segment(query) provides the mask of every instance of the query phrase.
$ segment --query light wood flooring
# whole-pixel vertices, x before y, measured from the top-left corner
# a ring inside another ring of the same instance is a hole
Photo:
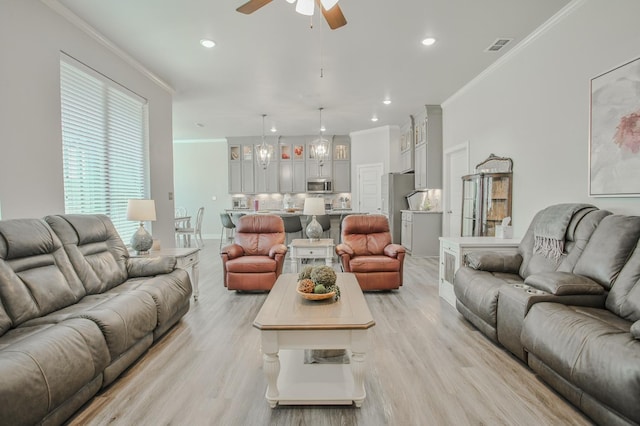
[[[200,299],[192,305],[186,316],[113,384],[95,397],[69,421],[73,425],[345,425],[590,425],[589,420],[543,383],[523,363],[487,339],[462,318],[454,308],[438,297],[438,260],[407,258],[405,262],[405,284],[400,290],[389,292],[369,292],[364,294],[377,325],[371,329],[371,351],[367,354],[366,399],[361,407],[318,407],[302,406],[270,408],[265,399],[266,382],[263,374],[259,331],[251,325],[267,294],[236,293],[223,288],[221,263],[218,253],[219,240],[207,240],[201,253],[200,274]]]

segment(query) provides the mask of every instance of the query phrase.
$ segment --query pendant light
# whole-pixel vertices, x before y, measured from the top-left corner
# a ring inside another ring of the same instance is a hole
[[[319,130],[319,137],[312,142],[312,148],[314,152],[315,157],[317,160],[320,167],[322,167],[329,153],[329,141],[323,137],[323,133],[324,127],[322,121],[322,115],[323,107],[320,107],[319,110],[320,123]]]
[[[273,154],[273,145],[266,144],[265,133],[265,120],[266,114],[262,114],[262,144],[255,146],[257,164],[265,171],[268,167],[270,163]]]

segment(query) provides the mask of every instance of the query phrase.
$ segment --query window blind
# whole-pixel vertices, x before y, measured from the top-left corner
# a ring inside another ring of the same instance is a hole
[[[61,81],[61,106],[65,211],[69,214],[105,214],[110,217],[122,239],[127,243],[138,227],[138,223],[126,220],[127,200],[148,198],[147,104],[146,100],[72,58],[62,54],[60,67]]]

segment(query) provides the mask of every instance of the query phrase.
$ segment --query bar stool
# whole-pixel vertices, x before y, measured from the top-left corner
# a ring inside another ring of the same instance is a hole
[[[220,213],[221,223],[222,221],[222,226],[220,236],[220,249],[222,248],[223,234],[227,237],[225,239],[227,243],[234,238],[236,225],[233,222],[230,214],[225,212],[226,213]]]
[[[283,219],[286,241],[286,245],[290,244],[289,234],[300,232],[300,238],[302,238],[302,232],[303,228],[301,223],[300,216],[296,215],[281,215],[282,221]]]
[[[328,215],[319,215],[321,216],[316,216],[316,220],[319,222],[322,227],[323,233],[323,237],[327,237],[330,236],[330,231],[331,227],[330,216]]]

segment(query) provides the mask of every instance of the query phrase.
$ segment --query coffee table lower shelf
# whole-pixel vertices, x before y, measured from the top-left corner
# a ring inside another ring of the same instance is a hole
[[[365,394],[354,396],[355,390],[351,364],[320,364],[316,363],[304,364],[304,350],[288,350],[284,349],[279,351],[281,369],[277,381],[277,387],[279,394],[275,401],[266,395],[272,406],[278,405],[352,405],[355,400],[361,404],[365,398]]]

